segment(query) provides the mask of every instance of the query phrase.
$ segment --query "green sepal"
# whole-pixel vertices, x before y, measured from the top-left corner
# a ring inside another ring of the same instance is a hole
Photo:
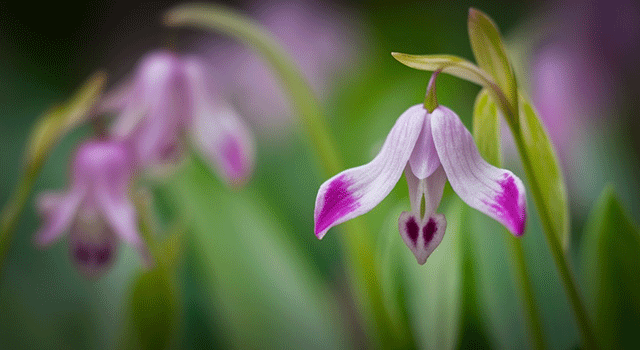
[[[581,249],[581,268],[585,290],[586,303],[590,308],[591,315],[601,348],[634,348],[640,341],[640,333],[637,328],[640,323],[640,258],[640,229],[632,220],[621,204],[613,186],[608,185],[603,191],[591,213],[585,227]]]
[[[480,91],[476,98],[473,111],[473,133],[476,144],[483,159],[494,166],[501,167],[502,159],[501,148],[500,144],[501,140],[501,128],[499,115],[497,107],[486,88]]]
[[[480,68],[489,73],[493,78],[515,110],[517,110],[518,100],[516,79],[509,61],[503,41],[496,25],[492,19],[482,12],[470,7],[468,19],[468,28],[471,45],[476,61]]]
[[[536,185],[542,197],[541,203],[537,203],[540,210],[544,210],[552,225],[552,229],[563,243],[565,250],[570,246],[570,222],[567,193],[560,164],[557,155],[545,129],[533,107],[524,96],[520,95],[520,126],[519,135],[532,171],[527,175],[534,178],[528,180]]]

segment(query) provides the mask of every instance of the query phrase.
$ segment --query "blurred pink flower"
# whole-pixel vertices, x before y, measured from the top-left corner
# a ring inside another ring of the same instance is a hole
[[[146,167],[173,162],[181,157],[186,146],[183,142],[191,142],[225,182],[234,185],[243,184],[252,174],[255,153],[252,134],[231,106],[223,101],[218,92],[213,90],[207,82],[208,73],[202,61],[194,57],[181,57],[169,51],[157,51],[148,54],[141,59],[131,80],[125,82],[111,93],[102,103],[102,111],[118,114],[111,131],[113,137],[131,143],[136,160],[141,166]]]
[[[41,194],[37,201],[38,210],[43,218],[43,225],[34,237],[35,244],[42,247],[49,245],[69,230],[69,247],[72,260],[80,272],[87,277],[100,277],[114,262],[120,240],[127,242],[137,249],[146,265],[152,264],[147,248],[138,235],[136,211],[129,197],[129,185],[134,172],[130,151],[120,142],[91,140],[81,144],[74,156],[71,167],[69,188],[62,192],[52,192]]]

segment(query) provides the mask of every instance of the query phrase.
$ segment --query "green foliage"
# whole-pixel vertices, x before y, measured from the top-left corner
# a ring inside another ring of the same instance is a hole
[[[482,157],[489,163],[498,167],[501,163],[501,148],[500,144],[501,140],[500,120],[496,104],[492,100],[486,88],[481,90],[476,99],[473,112],[473,133],[475,142]]]
[[[195,161],[170,181],[168,189],[178,212],[190,226],[194,243],[198,248],[202,282],[211,294],[209,302],[221,320],[218,321],[229,336],[229,342],[240,348],[260,348],[267,344],[274,348],[337,348],[345,346],[345,335],[335,298],[322,282],[303,254],[287,237],[291,235],[275,222],[264,202],[249,190],[233,193],[219,184],[201,162]],[[311,226],[308,233],[312,235]]]
[[[635,348],[640,340],[638,329],[640,322],[640,258],[640,231],[621,204],[612,186],[606,186],[591,213],[584,234],[584,240],[581,249],[581,265],[587,300],[598,337],[599,345],[605,348]]]
[[[540,213],[548,218],[553,232],[558,235],[557,239],[562,240],[566,249],[570,245],[569,216],[567,193],[560,165],[553,146],[544,127],[531,104],[521,95],[520,100],[520,138],[530,166],[529,180],[539,191],[542,199],[537,208],[546,213]]]
[[[468,24],[469,37],[473,52],[479,67],[489,73],[500,88],[512,106],[517,106],[518,102],[517,97],[517,87],[515,77],[509,62],[505,48],[498,29],[494,22],[486,14],[472,7],[469,11]]]
[[[125,332],[125,343],[121,345],[126,349],[166,349],[175,347],[176,336],[180,318],[180,309],[175,282],[168,270],[159,267],[152,270],[140,273],[133,281],[131,297],[129,299],[129,324]]]

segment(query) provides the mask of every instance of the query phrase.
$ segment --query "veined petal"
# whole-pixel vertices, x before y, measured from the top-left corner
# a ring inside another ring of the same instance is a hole
[[[185,75],[188,83],[193,113],[190,130],[194,143],[207,161],[218,173],[221,178],[231,185],[241,185],[249,178],[253,170],[255,150],[252,134],[247,126],[232,107],[222,102],[208,87],[204,79],[206,73],[203,65],[197,59],[189,58],[184,61]]]
[[[526,200],[525,189],[522,181],[511,172],[507,170],[497,168],[489,164],[482,159],[471,135],[454,112],[445,107],[441,106],[434,110],[431,118],[433,138],[440,160],[453,189],[465,203],[493,218],[504,225],[516,236],[522,235],[525,229],[526,215]]]
[[[314,215],[316,237],[321,239],[330,228],[341,223],[368,212],[386,197],[393,188],[402,174],[420,133],[425,115],[421,106],[413,106],[403,113],[398,119],[388,135],[378,155],[369,163],[361,166],[343,171],[325,182],[320,187],[316,200]]]
[[[424,216],[428,217],[434,213],[440,204],[447,179],[443,168],[440,165],[430,176],[425,179],[419,180],[412,171],[411,167],[408,164],[405,170],[405,177],[408,184],[412,210],[413,213],[421,213],[421,202],[424,195],[425,201],[425,207]]]
[[[84,197],[85,191],[84,187],[76,187],[69,191],[64,193],[47,193],[40,195],[37,201],[37,208],[43,218],[43,225],[37,232],[34,237],[35,244],[42,247],[49,245],[63,234],[70,226]]]
[[[420,219],[418,214],[411,212],[403,212],[399,218],[399,231],[402,238],[405,243],[413,253],[420,265],[424,264],[429,256],[441,242],[445,233],[447,224],[444,215],[436,213],[431,215],[427,215],[424,219]]]
[[[412,172],[419,179],[424,179],[431,175],[438,167],[440,163],[436,149],[433,140],[431,129],[431,117],[422,104],[414,107],[418,107],[418,106],[424,110],[425,116],[421,132],[409,160]]]

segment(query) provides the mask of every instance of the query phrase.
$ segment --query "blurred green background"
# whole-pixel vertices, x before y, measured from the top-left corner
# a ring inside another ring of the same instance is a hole
[[[279,143],[257,132],[257,165],[252,181],[241,191],[229,191],[196,160],[170,178],[152,185],[163,216],[180,215],[193,218],[178,271],[175,290],[168,293],[178,301],[173,317],[178,318],[171,346],[188,348],[271,347],[331,348],[364,345],[363,331],[356,323],[338,243],[339,228],[319,242],[312,232],[314,196],[323,180],[303,134],[294,124]],[[175,2],[118,2],[98,1],[75,5],[16,3],[0,3],[0,205],[6,203],[21,171],[22,154],[33,121],[51,104],[63,101],[96,69],[107,69],[111,85],[128,72],[143,53],[172,41],[185,52],[197,33],[182,31],[177,34],[161,27],[161,14]],[[467,33],[467,10],[472,5],[494,18],[508,42],[537,48],[545,31],[526,37],[566,4],[534,2],[369,1],[324,3],[331,11],[344,14],[358,40],[352,58],[338,64],[322,102],[335,140],[348,168],[370,161],[397,117],[408,107],[422,101],[429,73],[408,69],[391,58],[390,51],[419,54],[447,53],[473,59]],[[33,208],[34,195],[46,189],[62,189],[66,184],[69,157],[76,143],[91,132],[84,126],[67,137],[56,147],[37,181],[33,195],[21,219],[0,280],[0,348],[14,349],[125,348],[132,282],[142,267],[133,249],[123,246],[114,269],[98,281],[87,281],[78,274],[69,259],[65,238],[46,250],[37,250],[30,241],[40,222]],[[572,175],[567,178],[576,248],[590,211],[606,183],[613,183],[624,207],[637,222],[640,218],[639,124],[637,114],[638,68],[621,61],[604,61],[612,71],[613,88],[603,99],[611,103],[597,117],[585,140],[575,140],[586,147],[575,157],[563,158]],[[511,348],[527,347],[528,340],[517,292],[511,277],[503,230],[496,223],[468,209],[477,284],[468,287],[477,293],[478,329],[467,330],[472,344]],[[549,346],[564,349],[578,346],[577,331],[540,228],[533,204],[529,203],[529,223],[523,241]],[[384,251],[391,249],[408,262],[414,258],[402,244],[395,225],[398,213],[410,207],[403,179],[390,196],[366,216],[371,238],[380,250],[380,264],[387,264]],[[431,265],[420,266],[390,259],[391,283],[408,314],[408,324],[421,324],[421,305],[411,304],[411,293],[421,295],[429,289],[414,282]],[[438,83],[438,101],[456,111],[467,126],[471,126],[471,112],[479,86],[444,75]],[[506,158],[506,165],[524,179],[516,158]],[[423,347],[430,339],[414,327],[417,347]],[[251,3],[224,3],[251,14]],[[441,209],[455,196],[448,187]],[[638,58],[637,46],[622,54]],[[602,18],[600,24],[617,23],[615,18]]]

